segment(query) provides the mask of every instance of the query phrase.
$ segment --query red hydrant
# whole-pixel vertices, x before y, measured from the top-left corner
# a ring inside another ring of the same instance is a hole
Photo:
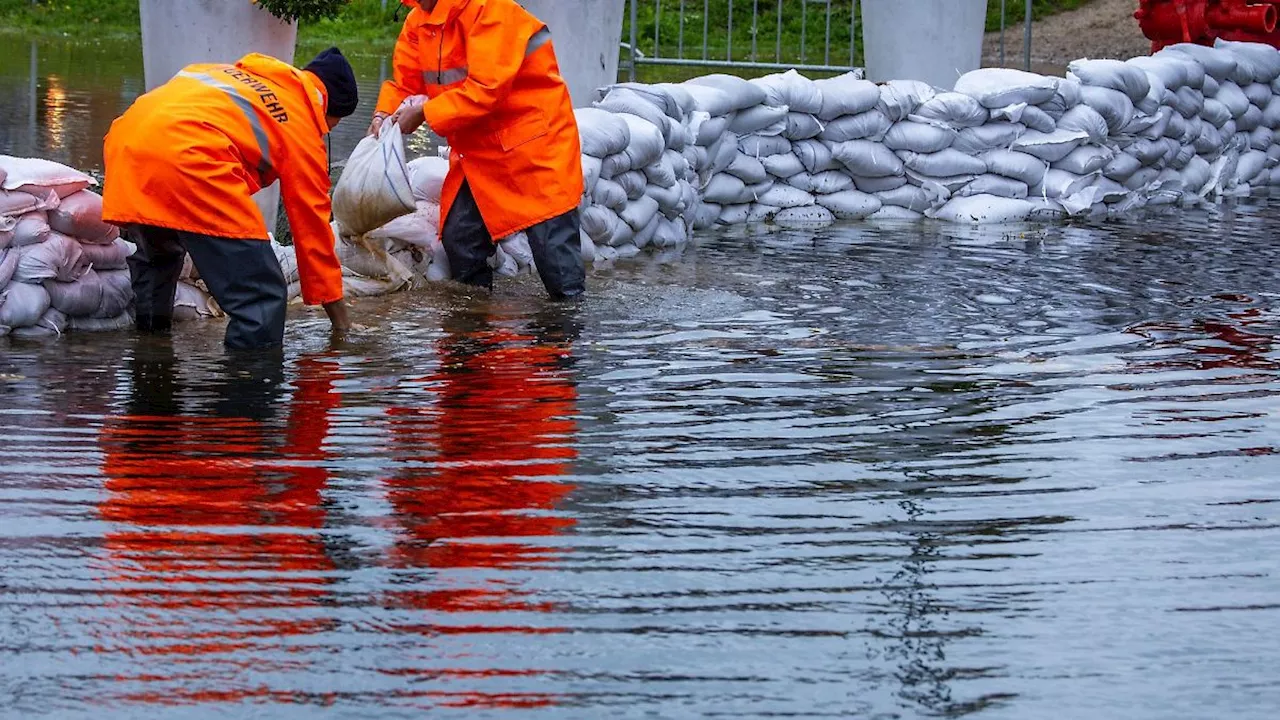
[[[1139,0],[1139,8],[1134,14],[1145,36],[1151,40],[1153,53],[1168,45],[1186,42],[1210,45],[1217,39],[1267,43],[1280,49],[1280,35],[1277,31],[1277,6],[1280,0]]]

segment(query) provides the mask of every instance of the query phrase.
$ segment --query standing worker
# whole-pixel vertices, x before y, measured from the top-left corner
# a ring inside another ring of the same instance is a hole
[[[185,250],[220,307],[230,318],[224,343],[231,349],[250,349],[282,345],[289,288],[252,195],[280,179],[284,206],[292,229],[304,303],[323,306],[336,332],[350,327],[343,295],[342,272],[329,222],[331,214],[328,160],[324,136],[357,108],[358,92],[352,67],[336,47],[322,52],[303,70],[262,54],[247,54],[235,64],[190,64],[165,84],[143,95],[113,124],[105,140],[104,220],[124,227],[138,249],[129,259],[139,330],[161,332],[171,326],[173,304]]]
[[[383,85],[369,133],[378,134],[389,116],[407,135],[425,124],[450,142],[450,168],[442,190],[442,238],[454,281],[492,288],[490,260],[498,240],[524,230],[540,276],[552,299],[573,299],[584,294],[585,282],[577,208],[584,189],[579,136],[568,88],[560,74],[548,27],[512,0],[401,0],[411,8],[394,52],[394,78]],[[425,104],[401,105],[414,95],[427,95]]]

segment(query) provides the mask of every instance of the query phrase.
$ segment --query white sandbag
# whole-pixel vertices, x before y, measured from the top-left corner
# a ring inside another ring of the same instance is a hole
[[[766,105],[789,107],[794,112],[816,114],[823,110],[823,95],[818,85],[813,81],[801,75],[794,69],[783,73],[769,75],[749,81],[766,92]]]
[[[775,177],[783,179],[790,178],[804,171],[804,165],[794,153],[789,152],[781,154],[767,156],[760,159],[767,173]]]
[[[602,168],[602,161],[589,155],[584,154],[580,157],[584,183],[584,194],[589,194],[601,176]],[[415,199],[418,201],[427,200],[431,198],[420,196],[415,189]]]
[[[907,185],[896,189],[878,193],[874,196],[879,200],[882,206],[894,206],[904,208],[923,213],[934,206],[933,196],[923,188],[912,185]]]
[[[812,194],[786,184],[775,184],[771,189],[756,198],[756,202],[765,205],[781,208],[801,207],[814,204],[815,200]]]
[[[1057,127],[1064,130],[1084,132],[1091,143],[1102,143],[1107,139],[1110,133],[1110,129],[1106,120],[1103,116],[1090,106],[1081,104],[1064,113],[1057,123]]]
[[[12,282],[0,290],[0,336],[14,329],[34,325],[50,307],[50,298],[48,293],[41,285],[21,282]]]
[[[225,316],[210,294],[200,288],[185,282],[179,282],[176,290],[173,315],[174,321],[190,321]]]
[[[670,117],[678,121],[684,121],[684,110],[668,92],[654,86],[637,83],[620,83],[597,90],[604,95],[594,103],[595,107],[615,114],[628,113],[641,117],[657,125],[662,124],[662,117]]]
[[[88,264],[84,260],[80,242],[56,232],[51,232],[48,238],[43,242],[18,249],[20,256],[18,266],[13,279],[18,282],[38,283],[48,279],[55,279],[65,282],[71,282],[81,277],[88,268]]]
[[[1056,121],[1044,111],[1034,106],[1027,106],[1015,117],[1010,116],[1005,118],[1011,122],[1020,123],[1030,129],[1045,133],[1052,132],[1058,127]],[[992,119],[1001,119],[996,117],[997,111],[991,111]]]
[[[904,171],[904,165],[901,159],[885,145],[865,140],[854,140],[833,145],[829,151],[831,157],[849,171],[854,176],[871,178],[876,177],[902,175]],[[812,170],[808,170],[812,174],[817,174]]]
[[[580,227],[594,242],[604,244],[614,235],[614,229],[617,223],[621,222],[616,213],[609,209],[600,205],[593,205],[584,209],[580,214]]]
[[[977,195],[989,195],[999,197],[1019,199],[1026,198],[1029,192],[1029,186],[1024,182],[993,173],[989,173],[980,176],[968,184],[956,191],[955,196],[965,197]]]
[[[1181,117],[1172,107],[1160,107],[1155,116],[1135,116],[1135,120],[1139,117],[1151,117],[1153,120],[1146,129],[1138,131],[1137,134],[1150,139],[1158,139],[1164,137],[1169,126],[1175,117],[1181,119]],[[1260,119],[1262,111],[1257,111]]]
[[[1220,127],[1219,129],[1225,141],[1229,141],[1237,134],[1237,124],[1235,120],[1229,120]]]
[[[1191,118],[1199,116],[1203,110],[1205,98],[1204,93],[1190,87],[1183,87],[1174,91],[1171,101],[1175,109],[1186,118]]]
[[[1174,158],[1167,162],[1168,166],[1175,169],[1180,170],[1185,167],[1190,160],[1196,156],[1194,147],[1190,145],[1184,145],[1178,144]]]
[[[417,210],[413,213],[399,218],[378,229],[368,233],[367,238],[384,241],[381,247],[390,247],[389,240],[422,248],[430,248],[439,242],[438,209],[433,213],[429,211]]]
[[[1250,104],[1244,115],[1237,120],[1237,132],[1250,132],[1264,125],[1264,118],[1263,111],[1254,105]]]
[[[709,146],[727,135],[729,126],[733,119],[733,113],[717,117],[712,117],[699,124],[694,135],[696,145]],[[704,89],[719,92],[708,88]]]
[[[815,196],[816,203],[829,210],[835,218],[846,220],[859,220],[870,216],[881,208],[882,202],[873,195],[853,190],[848,190],[824,195]]]
[[[670,188],[675,186],[677,179],[677,174],[669,158],[662,157],[657,161],[643,168],[641,172],[645,175],[648,183],[665,188]],[[761,175],[764,170],[761,166]],[[682,172],[679,177],[684,177]]]
[[[18,261],[20,257],[18,249],[14,248],[0,247],[0,290],[3,290],[10,282],[17,268]]]
[[[1053,163],[1054,168],[1077,175],[1087,175],[1103,169],[1115,156],[1115,152],[1111,148],[1091,145],[1077,147],[1068,155],[1060,160]]]
[[[635,231],[639,232],[647,226],[659,212],[659,205],[657,201],[647,195],[629,202],[627,208],[619,214],[620,218]]]
[[[345,274],[354,274],[369,279],[386,281],[392,286],[391,291],[410,285],[416,279],[413,269],[392,254],[394,244],[387,240],[365,235],[359,236],[342,236],[338,239],[335,249]]]
[[[911,184],[922,187],[927,191],[935,194],[945,199],[958,190],[967,185],[977,178],[977,174],[968,174],[948,176],[927,176],[910,169],[906,169],[905,173]]]
[[[881,209],[866,218],[870,222],[890,222],[894,223],[909,222],[914,222],[924,219],[925,215],[923,213],[905,208],[889,205],[883,205]]]
[[[1031,211],[1027,219],[1045,222],[1059,220],[1067,217],[1067,212],[1058,201],[1046,198],[1029,196],[1026,201],[1031,207]]]
[[[1149,167],[1143,167],[1122,183],[1126,188],[1132,191],[1143,191],[1160,176],[1160,169]]]
[[[707,111],[714,116],[722,113],[716,113],[707,108],[702,106],[702,102],[694,88],[698,86],[711,87],[722,91],[728,96],[732,110],[741,110],[765,104],[768,94],[761,88],[739,77],[725,74],[712,74],[695,78],[682,83],[699,104],[699,109]]]
[[[1130,195],[1130,191],[1121,184],[1105,177],[1098,177],[1094,182],[1092,187],[1096,190],[1094,196],[1096,201],[1110,204],[1122,201]]]
[[[665,139],[660,129],[652,123],[634,115],[625,113],[617,115],[628,127],[630,135],[629,145],[621,152],[628,157],[630,169],[639,169],[658,161],[665,149]]]
[[[47,221],[47,214],[43,211],[35,211],[26,213],[17,217],[11,231],[12,235],[9,244],[15,247],[20,247],[37,244],[47,239],[51,231]]]
[[[1189,144],[1193,140],[1196,135],[1191,135],[1190,132],[1191,121],[1175,110],[1171,113],[1168,125],[1166,127],[1165,136],[1185,144]]]
[[[1238,183],[1248,183],[1266,168],[1267,156],[1265,151],[1249,150],[1241,156],[1236,168],[1235,178]]]
[[[648,185],[645,190],[645,195],[657,202],[660,212],[669,217],[679,216],[684,210],[684,193],[682,187],[674,186],[667,188],[657,185]]]
[[[882,192],[898,188],[908,184],[908,179],[903,175],[895,175],[897,176],[869,177],[853,176],[853,180],[856,188],[861,192],[871,194]]]
[[[1250,131],[1250,148],[1256,150],[1266,151],[1275,144],[1275,132],[1271,129],[1267,127],[1258,127]]]
[[[1206,76],[1201,89],[1205,98],[1215,97],[1219,92],[1221,85],[1219,81],[1211,77]]]
[[[1203,82],[1203,72],[1198,64],[1168,56],[1141,56],[1127,60],[1126,64],[1137,68],[1147,73],[1149,79],[1153,77],[1158,79],[1164,87],[1172,89],[1191,85],[1196,88],[1201,87]],[[1198,78],[1192,68],[1200,69]],[[1195,78],[1194,85],[1191,81]]]
[[[793,111],[788,113],[786,120],[786,126],[781,135],[790,140],[803,140],[818,137],[825,127],[813,114],[799,113]]]
[[[108,244],[119,237],[119,228],[102,221],[102,197],[89,190],[83,190],[63,198],[57,207],[48,211],[48,224],[52,230],[74,237],[84,243],[97,244]]]
[[[805,229],[826,227],[832,224],[835,220],[833,213],[824,207],[815,204],[806,206],[787,208],[780,211],[773,217],[773,222],[780,227],[795,229]]]
[[[617,182],[602,179],[598,181],[592,193],[591,199],[593,204],[600,205],[618,211],[624,208],[628,200],[627,192]]]
[[[607,156],[602,160],[601,169],[601,177],[610,178],[615,178],[620,175],[631,170],[631,160],[624,151],[620,153]]]
[[[699,203],[694,213],[692,226],[694,230],[702,230],[710,228],[715,225],[719,218],[723,208],[719,205],[706,202]]]
[[[1203,158],[1198,156],[1193,158],[1184,169],[1180,171],[1183,186],[1186,192],[1195,195],[1202,195],[1207,191],[1212,172],[1211,164]]]
[[[1146,139],[1138,139],[1123,150],[1137,159],[1145,166],[1154,166],[1164,157],[1168,149],[1164,141],[1154,141]]]
[[[94,317],[85,317],[69,316],[68,327],[72,332],[116,332],[126,330],[133,326],[133,320],[129,313],[124,312],[114,317],[102,319]]]
[[[1058,129],[1052,133],[1040,133],[1036,131],[1028,130],[1014,142],[1012,149],[1029,154],[1051,163],[1060,160],[1069,154],[1089,137],[1083,132]]]
[[[596,108],[579,108],[574,111],[579,133],[582,153],[599,158],[623,152],[631,142],[629,127],[623,120],[612,113]]]
[[[816,80],[814,84],[821,94],[823,107],[816,113],[821,120],[828,121],[845,116],[859,114],[873,109],[880,101],[880,88],[875,84],[862,78],[851,72],[833,78]]]
[[[922,104],[932,99],[936,94],[936,90],[926,83],[914,80],[893,80],[880,85],[880,98],[876,107],[894,122],[902,121],[917,110]]]
[[[931,212],[930,216],[943,221],[972,224],[1007,223],[1026,220],[1033,209],[1033,205],[1024,200],[998,197],[990,195],[974,195],[953,198],[940,208]]]
[[[1083,86],[1082,91],[1083,102],[1094,109],[1106,120],[1109,130],[1113,133],[1117,133],[1131,122],[1136,112],[1133,102],[1122,92],[1106,88],[1091,86]]]
[[[93,315],[102,304],[103,292],[103,284],[96,272],[90,268],[80,278],[73,282],[62,282],[47,280],[43,284],[50,297],[52,307],[72,317]]]
[[[1237,62],[1233,54],[1227,51],[1198,45],[1193,43],[1178,43],[1166,47],[1156,54],[1155,57],[1163,57],[1169,55],[1182,55],[1192,59],[1203,68],[1204,72],[1209,76],[1220,82],[1229,78],[1236,68]]]
[[[800,160],[806,171],[813,174],[829,170],[837,170],[843,166],[834,157],[831,147],[819,140],[804,140],[792,144],[793,151]]]
[[[758,133],[766,135],[779,135],[786,129],[786,120],[789,110],[785,107],[775,107],[761,104],[739,111],[728,126],[731,133],[746,134]]]
[[[682,218],[669,219],[665,218],[660,218],[658,226],[651,240],[651,244],[655,247],[661,249],[680,247],[688,242],[689,236],[686,226]]]
[[[1218,38],[1214,44],[1215,48],[1229,52],[1237,59],[1237,64],[1243,58],[1247,58],[1252,65],[1255,81],[1263,83],[1269,83],[1280,77],[1280,55],[1274,47],[1266,43],[1238,42],[1229,41]]]
[[[440,202],[443,185],[449,169],[449,161],[436,156],[424,156],[407,163],[412,193],[416,201]],[[586,157],[594,161],[594,172],[598,177],[600,170],[598,158],[606,156],[612,152],[619,152],[625,147],[625,143],[616,149],[598,156],[584,151],[584,172],[586,168]],[[610,121],[614,122],[625,130],[625,124],[616,118],[610,117]]]
[[[1250,103],[1260,108],[1265,108],[1275,96],[1269,84],[1267,83],[1254,82],[1241,87],[1242,91],[1248,99]],[[1280,57],[1280,51],[1276,54]]]
[[[357,236],[381,227],[397,217],[411,213],[415,210],[415,200],[408,172],[402,134],[397,124],[386,123],[379,138],[370,136],[363,139],[352,152],[334,189],[333,198],[333,214],[343,234]]]
[[[937,152],[950,147],[957,136],[957,130],[932,125],[907,121],[894,123],[885,136],[882,143],[889,149],[925,153]]]
[[[745,201],[754,202],[758,202],[761,197],[773,189],[774,186],[780,184],[770,178],[764,182],[747,185],[744,195]]]
[[[117,239],[108,245],[81,244],[82,260],[91,268],[95,270],[119,270],[128,268],[127,259],[136,249],[132,244],[122,239]],[[68,313],[74,316],[74,313]]]
[[[629,171],[616,177],[614,180],[624,191],[628,199],[633,200],[637,199],[645,194],[645,190],[648,184],[648,178],[643,172],[637,171]]]
[[[717,224],[726,225],[738,225],[746,223],[750,214],[751,204],[739,204],[735,205],[724,205],[717,220]]]
[[[753,156],[740,152],[736,156],[734,162],[724,171],[739,178],[746,184],[753,184],[762,182],[767,179],[768,174],[762,161]]]
[[[942,92],[922,104],[907,118],[914,122],[930,123],[957,130],[968,127],[977,127],[986,123],[989,118],[989,113],[977,100],[968,95],[956,92]]]
[[[103,319],[116,317],[125,312],[132,303],[134,298],[130,272],[126,270],[96,271],[103,286],[103,297],[102,304],[92,317]]]
[[[1012,150],[997,149],[983,153],[980,157],[988,166],[989,172],[1020,181],[1031,187],[1040,184],[1049,167],[1048,163],[1029,154]]]
[[[976,157],[949,148],[937,152],[927,153],[918,153],[907,151],[897,153],[907,168],[927,177],[947,177],[961,175],[980,175],[987,172],[986,162]]]
[[[1147,75],[1150,89],[1146,96],[1134,103],[1138,112],[1149,115],[1154,114],[1161,108],[1171,103],[1171,93],[1159,78]]]
[[[984,108],[995,109],[1019,103],[1030,105],[1038,105],[1052,98],[1056,89],[1057,79],[1017,70],[1000,68],[986,68],[969,72],[961,76],[955,84],[955,91],[975,98]]]
[[[779,207],[766,205],[758,203],[752,203],[749,207],[748,214],[746,220],[747,223],[759,223],[770,222],[776,214],[783,209]]]
[[[973,128],[966,128],[959,131],[951,147],[959,151],[974,155],[995,149],[1008,149],[1026,129],[1025,125],[1011,123],[993,122],[981,127]]]
[[[1198,154],[1211,156],[1215,156],[1221,153],[1226,144],[1226,140],[1217,128],[1209,122],[1205,122],[1202,126],[1200,134],[1193,144]]]
[[[0,173],[5,176],[0,186],[4,190],[37,190],[42,188],[51,190],[60,198],[65,197],[98,184],[91,176],[56,162],[37,158],[22,158],[6,155],[0,155]]]
[[[712,177],[711,182],[701,191],[704,201],[722,205],[734,205],[748,203],[753,199],[746,193],[746,184],[738,177],[725,173],[719,173]]]
[[[838,171],[827,171],[822,173],[812,174],[802,172],[788,179],[787,184],[802,191],[816,195],[835,193],[853,189],[854,181],[848,174]]]
[[[843,142],[851,140],[864,139],[879,140],[883,138],[893,124],[885,114],[879,110],[874,109],[855,115],[844,116],[828,122],[819,135],[821,139],[833,142]]]
[[[1233,117],[1229,108],[1224,104],[1213,98],[1207,98],[1204,102],[1204,107],[1201,113],[1201,117],[1216,128],[1222,129]]]
[[[1068,78],[1077,80],[1085,86],[1103,87],[1124,93],[1133,103],[1137,103],[1149,94],[1150,82],[1143,70],[1118,60],[1110,59],[1079,59],[1068,64]]]
[[[740,151],[753,157],[762,158],[767,156],[787,153],[792,151],[793,143],[785,138],[776,136],[747,135],[738,139],[737,146]]]
[[[28,326],[13,328],[10,335],[17,338],[43,338],[60,336],[67,329],[68,321],[67,315],[53,308],[48,308],[36,322]]]
[[[1241,118],[1252,104],[1239,85],[1233,82],[1227,82],[1222,84],[1217,94],[1212,98],[1227,107],[1233,118]]]
[[[1040,183],[1029,188],[1029,194],[1061,200],[1075,195],[1085,188],[1094,184],[1101,174],[1097,173],[1082,176],[1056,169],[1050,168]]]

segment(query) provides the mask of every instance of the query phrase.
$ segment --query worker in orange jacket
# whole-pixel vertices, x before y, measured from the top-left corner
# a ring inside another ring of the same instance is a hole
[[[386,120],[396,121],[407,134],[426,124],[450,143],[450,169],[442,190],[442,239],[454,279],[467,284],[492,287],[490,260],[498,240],[524,230],[540,276],[549,294],[557,300],[583,295],[585,282],[577,208],[584,189],[579,136],[567,86],[560,74],[548,27],[512,0],[401,0],[410,10],[394,52],[394,78],[383,84],[370,132],[377,135]],[[426,95],[426,103],[404,103],[408,97]]]
[[[167,331],[185,250],[202,278],[230,321],[224,342],[233,349],[282,345],[288,288],[253,194],[279,180],[297,254],[303,300],[309,305],[323,305],[336,331],[350,327],[343,298],[342,274],[330,225],[330,181],[324,136],[357,108],[358,92],[352,68],[337,48],[329,48],[303,70],[261,54],[246,55],[235,64],[198,64],[185,67],[171,81],[142,96],[113,124],[105,140],[104,220],[124,227],[138,249],[129,261],[135,295],[137,326],[144,331]]]

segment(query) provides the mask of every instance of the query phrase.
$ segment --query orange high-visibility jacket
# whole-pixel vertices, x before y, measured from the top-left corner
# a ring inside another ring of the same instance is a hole
[[[442,218],[446,217],[464,179],[468,182],[491,236],[496,240],[577,208],[583,191],[580,142],[568,88],[560,74],[548,27],[512,0],[440,0],[430,13],[415,7],[407,17],[394,53],[394,79],[384,84],[377,105],[378,112],[393,113],[409,95],[428,95],[424,116],[432,129],[448,140],[451,150],[450,170],[442,190]]]
[[[293,233],[304,302],[315,305],[343,298],[341,271],[329,222],[331,211],[328,159],[324,142],[327,93],[317,77],[268,56],[250,53],[235,64],[200,64],[187,66],[169,82],[143,95],[113,124],[103,144],[106,170],[103,219],[114,224],[145,224],[219,237],[268,240],[267,227],[252,195],[277,180]]]

